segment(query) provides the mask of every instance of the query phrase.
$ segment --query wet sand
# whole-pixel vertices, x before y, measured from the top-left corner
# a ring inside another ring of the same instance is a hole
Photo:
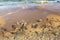
[[[34,7],[23,9],[22,9],[18,7],[14,9],[14,8],[9,9],[5,10],[2,10],[0,16],[2,18],[5,20],[5,26],[4,24],[5,29],[7,26],[7,28],[11,28],[11,25],[16,23],[17,21],[20,22],[23,20],[29,23],[31,22],[35,22],[37,20],[41,18],[45,18],[47,15],[51,14],[55,14],[60,15],[60,11],[59,13],[58,10],[54,10],[54,8],[55,6],[50,7],[48,6],[43,6],[42,8],[40,7]],[[8,29],[10,30],[12,29]],[[59,4],[59,6],[60,6],[60,5]],[[58,9],[58,6],[57,7]],[[3,13],[3,11],[4,11],[4,12]]]

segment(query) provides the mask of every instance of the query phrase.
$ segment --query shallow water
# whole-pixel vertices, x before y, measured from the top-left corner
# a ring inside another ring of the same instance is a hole
[[[27,9],[29,7],[40,6],[51,6],[56,4],[60,4],[60,3],[54,2],[49,2],[46,4],[41,4],[29,3],[22,4],[21,2],[20,4],[17,2],[0,2],[0,7],[1,11],[3,9],[8,9],[20,7],[25,6],[26,7],[27,5]]]

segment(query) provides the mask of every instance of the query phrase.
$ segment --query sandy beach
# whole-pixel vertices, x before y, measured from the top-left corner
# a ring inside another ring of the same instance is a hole
[[[50,5],[44,6],[34,6],[28,7],[30,6],[23,6],[21,7],[17,6],[19,7],[9,6],[0,10],[0,19],[1,17],[4,21],[4,25],[3,26],[5,29],[6,27],[8,31],[12,30],[11,25],[16,23],[17,22],[21,22],[22,20],[26,22],[31,23],[32,21],[32,23],[36,21],[37,20],[42,18],[43,19],[47,17],[47,15],[51,14],[55,14],[60,16],[60,11],[59,7],[60,9],[60,4],[55,4],[53,5],[52,5],[48,6]]]
[[[16,22],[18,21],[19,22],[23,20],[29,22],[35,22],[33,21],[37,20],[41,18],[45,18],[47,15],[51,14],[55,14],[60,15],[60,10],[58,8],[60,8],[60,5],[58,4],[53,4],[55,5],[52,5],[48,6],[50,5],[44,6],[39,6],[41,7],[36,6],[28,7],[30,6],[25,6],[25,9],[24,6],[20,7],[18,6],[16,7],[12,6],[8,6],[1,10],[0,11],[0,17],[4,19],[5,21],[5,25],[3,25],[7,27],[10,26]],[[56,8],[54,8],[55,6]],[[55,9],[56,9],[56,10],[55,11]]]

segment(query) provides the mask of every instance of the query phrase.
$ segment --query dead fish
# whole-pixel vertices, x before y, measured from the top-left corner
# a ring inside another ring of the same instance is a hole
[[[41,28],[46,28],[46,25],[42,25]]]
[[[36,31],[35,32],[38,36],[38,32]]]
[[[33,23],[32,28],[37,28],[38,24],[34,24]]]
[[[23,29],[24,27],[24,23],[21,23],[21,27],[19,28]]]
[[[56,36],[56,33],[54,32],[51,33],[55,36]]]
[[[7,29],[3,28],[1,28],[2,30],[7,31]]]
[[[58,28],[60,28],[60,25],[58,25]]]
[[[41,19],[35,21],[40,22],[43,20]]]
[[[14,32],[10,32],[12,34],[16,34]]]
[[[48,18],[45,19],[48,20]]]
[[[12,28],[15,29],[16,29],[15,25],[12,25]]]
[[[40,22],[40,20],[36,20],[36,22]]]
[[[23,22],[25,23],[20,23],[20,28],[22,29],[26,29],[27,31],[26,25],[27,27],[27,22]]]

